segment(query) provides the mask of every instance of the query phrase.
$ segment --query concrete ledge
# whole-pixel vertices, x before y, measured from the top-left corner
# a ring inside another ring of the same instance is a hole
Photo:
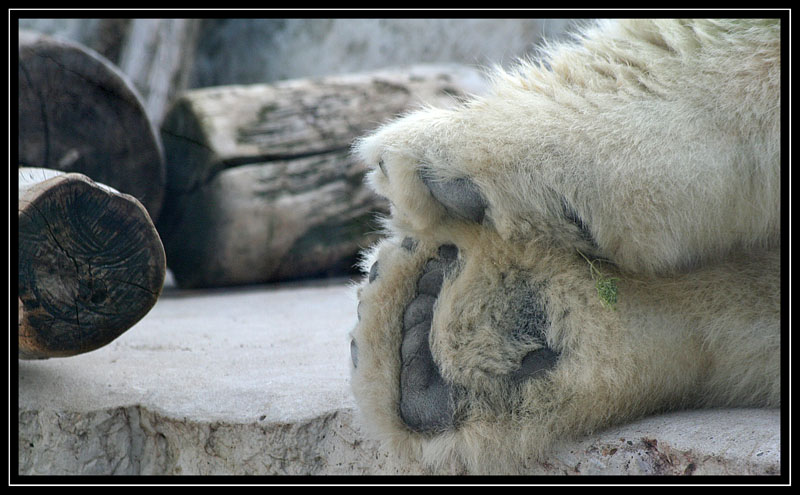
[[[19,475],[103,474],[250,475],[355,475],[428,474],[420,466],[399,460],[363,435],[348,384],[349,341],[347,336],[355,321],[356,296],[343,280],[324,283],[212,291],[181,291],[168,288],[151,312],[136,326],[109,345],[94,352],[69,358],[19,362]],[[780,413],[776,410],[718,410],[685,412],[654,417],[597,434],[557,450],[548,462],[536,467],[530,474],[658,474],[780,475]]]

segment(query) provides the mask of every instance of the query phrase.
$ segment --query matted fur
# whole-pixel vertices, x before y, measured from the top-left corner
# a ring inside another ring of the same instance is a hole
[[[719,406],[779,406],[780,394],[780,23],[767,20],[606,20],[585,28],[574,42],[544,47],[542,60],[521,63],[513,72],[495,70],[492,93],[449,110],[425,108],[390,123],[357,143],[357,153],[371,168],[368,183],[392,202],[387,239],[364,255],[364,270],[379,261],[378,279],[358,287],[362,319],[352,334],[360,357],[352,375],[354,393],[370,430],[385,439],[397,451],[438,467],[457,465],[474,472],[519,472],[531,460],[541,459],[555,442],[647,414],[677,408]],[[467,390],[470,402],[464,421],[450,431],[436,435],[416,433],[403,424],[398,412],[402,317],[423,266],[442,243],[459,246],[459,273],[445,281],[436,304],[429,345],[444,379]],[[523,281],[538,287],[548,306],[547,345],[561,354],[558,363],[546,377],[528,380],[519,388],[500,386],[497,377],[509,373],[534,346],[518,345],[497,329],[497,315],[509,314],[509,291]],[[489,204],[480,225],[452,217],[433,197],[419,176],[420,169],[436,180],[469,178]],[[600,304],[587,262],[576,251],[604,260],[603,272],[618,279],[619,301],[614,311]],[[565,203],[584,224],[592,237],[588,240],[564,212]],[[414,251],[399,246],[406,235],[418,240]]]

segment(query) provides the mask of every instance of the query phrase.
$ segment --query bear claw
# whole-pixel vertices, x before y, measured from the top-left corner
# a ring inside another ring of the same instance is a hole
[[[358,365],[358,347],[356,343],[355,339],[351,339],[350,346],[351,358],[354,369],[357,369]]]
[[[377,278],[378,274],[378,263],[377,261],[371,266],[368,277],[368,281],[371,283],[372,282]]]

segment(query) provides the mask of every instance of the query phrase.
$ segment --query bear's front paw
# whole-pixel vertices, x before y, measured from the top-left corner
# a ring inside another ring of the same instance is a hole
[[[452,236],[457,229],[477,227],[500,234],[506,241],[548,238],[555,245],[565,247],[572,252],[577,249],[594,257],[603,257],[584,213],[580,212],[576,201],[557,191],[554,179],[543,177],[541,164],[552,162],[557,153],[537,150],[533,144],[527,147],[525,157],[499,155],[491,145],[492,139],[481,139],[468,112],[428,109],[404,117],[357,141],[354,150],[369,169],[365,179],[375,192],[388,199],[391,205],[390,228],[395,231],[412,233],[419,237]]]
[[[480,224],[486,219],[490,206],[486,196],[468,169],[456,159],[451,144],[447,139],[449,123],[444,119],[441,126],[433,125],[438,114],[419,113],[402,119],[359,141],[355,149],[370,169],[366,179],[375,191],[388,199],[392,205],[392,216],[405,230],[421,233],[451,221],[462,221]],[[431,127],[446,131],[439,136]]]

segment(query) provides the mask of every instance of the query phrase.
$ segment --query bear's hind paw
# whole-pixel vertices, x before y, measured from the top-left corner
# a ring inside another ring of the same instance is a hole
[[[354,333],[351,348],[356,398],[385,397],[381,403],[360,403],[365,415],[390,416],[390,422],[411,434],[421,434],[425,437],[456,430],[465,422],[469,422],[471,405],[483,394],[481,387],[470,390],[469,380],[462,379],[457,383],[445,376],[431,349],[431,333],[438,301],[447,280],[450,290],[455,290],[451,282],[458,278],[465,261],[454,244],[443,244],[434,249],[407,238],[400,243],[385,241],[376,252],[376,259],[369,268],[366,284],[359,289],[359,324]],[[514,389],[530,379],[542,376],[557,364],[559,354],[544,344],[538,327],[547,323],[540,313],[511,316],[508,321],[518,320],[522,328],[516,338],[535,338],[542,343],[522,356],[518,368],[503,374],[488,374],[490,382],[504,389]],[[386,371],[393,368],[395,378],[382,381],[369,378],[373,376],[387,377]],[[381,387],[396,387],[392,391],[380,390]],[[363,359],[366,354],[370,355],[369,364]]]

